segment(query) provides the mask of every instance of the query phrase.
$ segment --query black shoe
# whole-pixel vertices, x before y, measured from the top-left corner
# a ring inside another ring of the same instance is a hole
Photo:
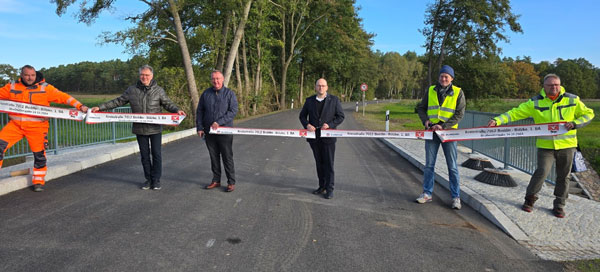
[[[151,182],[149,181],[145,181],[147,182],[144,182],[142,186],[140,188],[143,190],[147,190],[151,188]]]
[[[333,190],[329,191],[328,190],[325,196],[326,199],[330,199],[333,198]]]
[[[40,192],[44,191],[44,188],[42,184],[34,184],[33,187],[33,191],[36,192]]]
[[[161,189],[161,185],[159,180],[155,181],[154,180],[152,187],[153,190],[159,190]]]
[[[326,189],[325,191],[325,188],[319,187],[319,188],[313,191],[312,193],[315,194],[321,194],[325,193]]]

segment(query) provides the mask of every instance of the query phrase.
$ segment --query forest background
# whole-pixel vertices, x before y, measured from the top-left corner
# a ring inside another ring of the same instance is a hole
[[[600,70],[584,58],[532,62],[530,57],[501,58],[499,43],[508,42],[507,32],[522,33],[518,15],[513,14],[509,0],[490,1],[468,0],[432,0],[425,11],[425,27],[419,30],[425,38],[425,53],[419,56],[415,51],[399,52],[384,52],[372,50],[374,34],[364,31],[354,0],[225,0],[156,0],[143,2],[148,6],[145,11],[125,18],[135,26],[115,32],[104,32],[101,37],[102,43],[117,43],[125,46],[132,57],[127,60],[114,60],[99,62],[83,62],[42,69],[47,81],[66,92],[84,94],[119,94],[137,80],[138,68],[145,63],[155,67],[155,79],[182,108],[193,115],[201,92],[209,86],[209,73],[215,69],[224,71],[226,85],[235,90],[240,104],[240,117],[259,114],[288,108],[294,103],[295,107],[301,106],[305,98],[313,94],[314,81],[322,76],[328,80],[330,92],[346,101],[360,100],[362,93],[359,89],[361,83],[368,83],[367,99],[419,99],[425,89],[437,81],[437,74],[442,64],[452,65],[457,76],[454,83],[464,89],[468,99],[480,104],[486,99],[526,99],[540,92],[542,77],[550,72],[560,75],[563,87],[585,99],[600,99]],[[111,0],[78,1],[74,0],[51,0],[55,5],[57,15],[64,15],[70,6],[77,9],[77,19],[82,23],[93,24],[103,11],[117,8]],[[18,77],[17,67],[0,63],[0,84]]]

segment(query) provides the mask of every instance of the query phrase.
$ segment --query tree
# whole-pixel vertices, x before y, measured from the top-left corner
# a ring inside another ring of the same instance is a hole
[[[18,76],[18,69],[17,69],[12,66],[8,64],[0,64],[0,85],[4,85],[9,82],[13,80],[16,80]]]
[[[522,32],[521,27],[517,20],[519,16],[511,13],[510,0],[485,1],[477,0],[439,0],[434,4],[429,5],[426,12],[425,27],[419,31],[426,37],[425,47],[428,60],[428,80],[431,85],[434,68],[438,71],[447,55],[490,57],[498,54],[502,50],[496,45],[501,41],[508,42],[509,40],[503,33],[506,25],[514,32]]]
[[[554,72],[561,78],[561,85],[565,87],[566,91],[576,94],[583,98],[595,98],[598,91],[597,79],[596,78],[597,75],[592,64],[583,58],[571,60],[562,60],[560,59],[555,62],[556,67]]]
[[[227,60],[225,64],[224,77],[224,84],[226,87],[229,82],[234,61],[238,54],[238,48],[243,35],[245,26],[248,16],[252,2],[252,0],[248,0],[245,5],[242,16],[240,19],[239,25],[236,28],[234,37]],[[241,91],[243,90],[238,90]]]
[[[511,69],[514,73],[516,84],[518,90],[517,97],[522,98],[528,98],[539,92],[540,88],[540,78],[535,70],[533,64],[521,61],[515,62],[505,62]]]
[[[279,9],[278,18],[280,22],[279,28],[276,33],[280,48],[279,56],[280,58],[280,109],[286,109],[286,88],[288,69],[291,63],[302,49],[298,45],[308,31],[315,23],[326,15],[324,9],[319,7],[319,5],[327,5],[327,2],[320,3],[310,0],[278,0],[269,2]],[[312,13],[311,9],[319,10],[319,13]]]
[[[186,6],[187,2],[183,0],[178,1],[174,0],[160,0],[156,1],[140,0],[148,5],[148,10],[139,15],[127,18],[133,22],[138,22],[139,27],[127,33],[130,34],[135,31],[141,31],[152,35],[139,35],[135,37],[122,36],[117,34],[114,40],[108,40],[113,42],[117,42],[129,39],[129,38],[142,40],[146,37],[152,39],[161,39],[171,41],[178,44],[181,52],[182,63],[185,71],[188,88],[188,92],[191,98],[191,102],[193,110],[191,114],[195,115],[199,98],[190,55],[180,15],[180,12],[188,11],[193,13],[194,9],[190,6]],[[102,11],[112,8],[114,0],[94,0],[92,5],[88,5],[88,1],[82,0],[80,6],[78,17],[79,22],[89,24],[93,23]],[[52,3],[56,3],[57,7],[56,12],[59,16],[63,15],[68,7],[76,2],[76,0],[51,0]],[[160,33],[148,33],[152,31],[145,25],[152,23],[158,24],[161,18],[171,23],[170,27],[162,29],[159,27],[155,28]]]

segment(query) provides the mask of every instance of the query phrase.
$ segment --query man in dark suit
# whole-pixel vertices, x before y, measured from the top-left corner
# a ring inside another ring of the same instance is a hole
[[[319,187],[312,194],[321,194],[326,193],[325,198],[329,199],[333,197],[334,181],[334,162],[336,138],[321,137],[321,130],[330,129],[334,129],[343,122],[345,116],[342,109],[340,101],[337,97],[327,93],[328,88],[326,80],[322,78],[317,80],[315,86],[316,94],[307,98],[299,116],[300,121],[305,129],[316,132],[316,139],[307,139],[313,152],[316,163],[317,173],[319,181]]]

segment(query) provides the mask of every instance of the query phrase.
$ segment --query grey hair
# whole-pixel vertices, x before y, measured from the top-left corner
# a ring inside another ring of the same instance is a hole
[[[544,82],[549,78],[555,78],[559,80],[560,82],[560,77],[557,75],[553,73],[549,73],[551,74],[546,74],[548,75],[544,76],[543,81]]]
[[[24,70],[27,69],[31,69],[35,71],[35,68],[33,66],[29,65],[24,65],[20,70],[21,74],[23,74]]]
[[[211,81],[212,79],[212,75],[215,73],[220,73],[222,76],[223,74],[220,70],[216,70],[216,69],[212,71],[211,70],[210,77]]]
[[[151,74],[153,74],[153,68],[149,65],[143,65],[143,66],[139,68],[139,74],[141,74],[143,70],[146,70],[147,69],[151,71]]]

